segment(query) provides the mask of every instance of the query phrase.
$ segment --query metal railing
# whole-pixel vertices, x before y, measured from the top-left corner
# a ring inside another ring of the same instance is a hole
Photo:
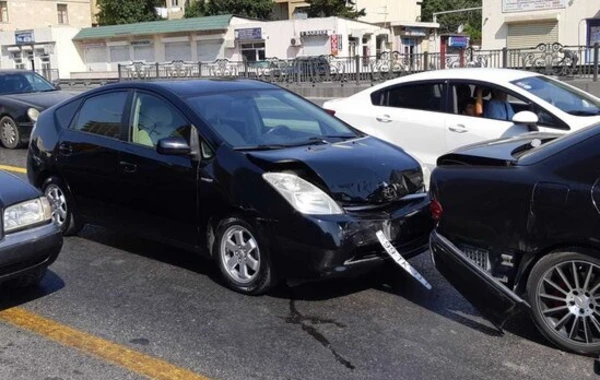
[[[223,77],[236,77],[251,78],[271,82],[297,84],[304,83],[343,82],[379,82],[408,74],[432,70],[472,67],[506,68],[528,70],[559,77],[591,79],[597,81],[600,70],[599,63],[600,48],[598,44],[591,46],[564,46],[558,43],[552,44],[540,44],[533,48],[516,49],[479,50],[468,48],[457,53],[444,55],[436,53],[403,54],[397,51],[387,52],[374,56],[336,57],[332,56],[300,57],[290,60],[275,58],[269,58],[260,62],[232,61],[223,58],[212,62],[194,62],[182,61],[146,63],[138,62],[117,65],[119,80],[145,80]]]
[[[39,69],[34,71],[36,72],[36,73],[42,76],[47,80],[53,83],[58,82],[60,78],[58,69]]]

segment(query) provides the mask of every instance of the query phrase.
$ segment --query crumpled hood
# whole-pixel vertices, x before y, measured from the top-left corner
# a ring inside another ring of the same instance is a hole
[[[247,153],[249,159],[268,171],[293,170],[304,178],[325,189],[334,200],[343,204],[378,204],[397,200],[405,195],[419,190],[423,183],[421,168],[416,160],[398,148],[372,137],[366,137],[339,143],[307,146],[276,150],[251,152]]]
[[[22,202],[41,196],[41,193],[35,188],[19,178],[0,169],[0,208],[8,207],[14,204]]]
[[[31,106],[41,110],[51,107],[65,100],[70,98],[75,95],[60,91],[52,91],[50,92],[26,93],[20,94],[2,95],[0,98],[5,98]]]

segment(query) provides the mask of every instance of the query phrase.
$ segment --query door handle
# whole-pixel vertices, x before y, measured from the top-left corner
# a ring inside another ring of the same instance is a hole
[[[61,143],[58,148],[59,152],[59,154],[66,156],[71,155],[73,151],[72,147],[70,144],[66,143]]]
[[[468,129],[463,125],[459,124],[459,125],[452,126],[448,128],[450,131],[458,133],[463,133],[468,132]]]
[[[386,115],[381,115],[376,117],[376,120],[380,122],[387,123],[391,122],[392,120],[389,115],[385,114]]]
[[[122,166],[125,173],[133,173],[137,171],[137,165],[135,164],[124,161],[120,161],[120,166]]]

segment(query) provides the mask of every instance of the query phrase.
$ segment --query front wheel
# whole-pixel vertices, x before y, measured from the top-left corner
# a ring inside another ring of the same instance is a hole
[[[48,199],[52,209],[52,217],[54,222],[60,229],[64,236],[70,236],[75,235],[81,230],[82,226],[79,215],[77,213],[73,198],[63,181],[56,177],[49,177],[44,183],[42,187],[44,193]]]
[[[257,295],[264,294],[275,285],[274,275],[268,249],[255,229],[248,223],[239,217],[230,217],[221,221],[217,227],[213,255],[217,262],[224,279],[228,286],[234,290],[247,295]]]
[[[600,352],[600,261],[592,256],[593,253],[577,249],[551,253],[538,261],[532,270],[527,283],[527,293],[532,309],[532,313],[534,321],[544,336],[559,347],[565,350],[582,354],[592,354]]]
[[[4,146],[9,149],[14,149],[18,148],[21,144],[21,135],[18,127],[15,121],[9,116],[5,116],[0,119],[0,140]]]

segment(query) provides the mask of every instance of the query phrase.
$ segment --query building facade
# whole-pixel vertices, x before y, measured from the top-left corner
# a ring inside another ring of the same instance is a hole
[[[511,49],[518,49],[534,47],[541,43],[553,43],[558,42],[565,46],[574,46],[589,45],[600,41],[600,1],[595,0],[483,0],[482,15],[483,19],[482,38],[482,49],[501,49],[505,47]]]
[[[197,18],[88,28],[83,29],[72,39],[83,63],[83,69],[77,76],[115,76],[119,64],[181,61],[188,62],[203,62],[208,66],[218,60],[226,60],[249,66],[258,65],[268,59],[290,60],[300,57],[334,56],[338,57],[373,56],[380,53],[389,37],[389,30],[370,24],[333,17],[298,20],[258,21],[227,15]]]
[[[3,31],[11,31],[23,29],[30,29],[36,27],[68,26],[79,28],[91,26],[90,0],[64,0],[60,1],[44,0],[4,0],[0,2],[0,29]]]

